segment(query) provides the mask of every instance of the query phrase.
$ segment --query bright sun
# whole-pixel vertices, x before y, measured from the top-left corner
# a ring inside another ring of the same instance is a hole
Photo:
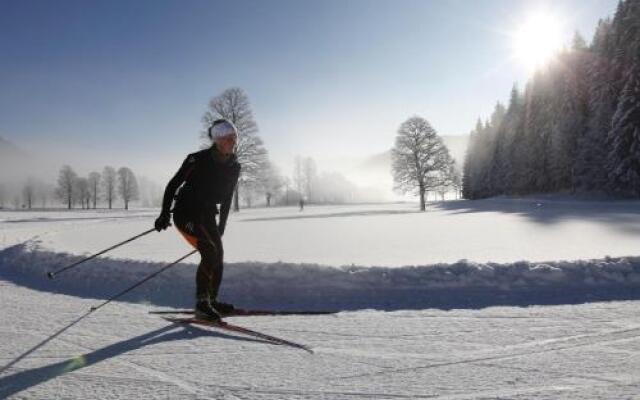
[[[562,24],[556,16],[548,13],[538,13],[530,16],[515,32],[513,36],[514,55],[527,69],[533,70],[547,63],[562,48]]]

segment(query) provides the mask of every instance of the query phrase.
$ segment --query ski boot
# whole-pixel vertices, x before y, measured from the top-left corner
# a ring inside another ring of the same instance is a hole
[[[210,302],[213,308],[223,315],[229,315],[234,313],[235,309],[235,308],[232,304],[228,303],[218,302],[217,300],[213,299]]]
[[[200,319],[213,322],[221,322],[221,316],[219,312],[214,308],[208,300],[198,300],[196,304],[194,312],[194,316],[196,319]]]

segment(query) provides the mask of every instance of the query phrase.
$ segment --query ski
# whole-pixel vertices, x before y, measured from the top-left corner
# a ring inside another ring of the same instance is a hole
[[[211,327],[242,334],[265,340],[275,344],[284,345],[295,348],[301,349],[313,355],[313,351],[307,346],[277,337],[266,334],[223,321],[217,322],[208,321],[194,318],[161,317],[164,319],[172,323],[185,324],[193,324]]]
[[[223,317],[252,316],[287,316],[300,315],[304,316],[315,315],[328,315],[337,313],[332,311],[290,311],[268,310],[238,309],[235,309],[232,313],[223,314]],[[172,314],[179,315],[192,315],[195,311],[192,309],[178,309],[174,310],[159,310],[149,311],[150,314],[168,315]]]

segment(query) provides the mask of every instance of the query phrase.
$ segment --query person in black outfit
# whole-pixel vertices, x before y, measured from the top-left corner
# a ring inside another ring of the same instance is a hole
[[[176,227],[188,242],[200,252],[201,259],[196,275],[196,294],[195,317],[219,321],[222,315],[233,311],[233,305],[218,302],[217,297],[223,274],[223,248],[221,238],[224,233],[234,191],[240,172],[240,165],[235,154],[235,148],[237,141],[237,128],[227,119],[220,119],[213,122],[207,133],[213,143],[211,147],[188,155],[179,170],[167,185],[164,194],[161,215],[155,220],[155,229],[159,231],[167,228],[170,223],[170,212],[173,211],[173,220]],[[175,196],[174,210],[170,209]],[[217,223],[215,215],[220,215]]]

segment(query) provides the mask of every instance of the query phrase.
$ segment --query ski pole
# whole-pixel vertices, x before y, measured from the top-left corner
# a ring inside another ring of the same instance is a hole
[[[151,229],[110,247],[97,253],[90,256],[79,261],[75,262],[56,271],[48,272],[47,275],[52,280],[56,275],[74,267],[80,264],[90,260],[111,250],[130,242],[139,238],[155,230],[155,228],[151,228]]]
[[[92,306],[89,312],[93,312],[106,305],[112,301],[131,291],[137,287],[168,269],[172,267],[193,254],[197,252],[197,250],[194,250],[189,253],[173,262],[168,264],[152,274],[146,277],[142,280],[130,287],[126,289],[114,296],[108,299],[101,304],[97,306]]]

